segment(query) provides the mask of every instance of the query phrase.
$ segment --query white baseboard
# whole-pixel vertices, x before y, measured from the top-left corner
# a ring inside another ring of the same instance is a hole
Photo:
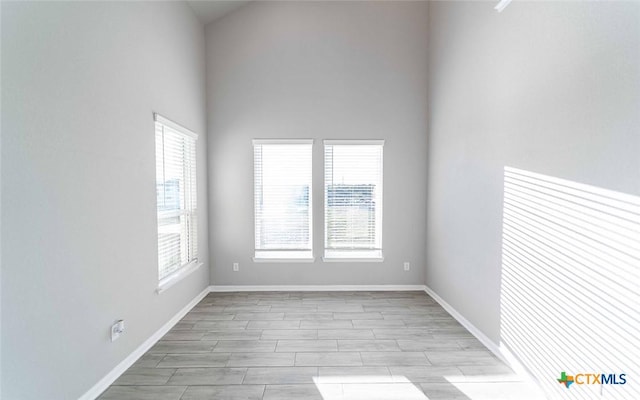
[[[488,337],[463,316],[454,308],[444,300],[428,286],[425,286],[424,291],[438,303],[455,319],[462,325],[484,345],[505,363],[510,364],[501,352],[499,346]]]
[[[209,287],[211,292],[248,292],[253,291],[257,292],[268,291],[281,291],[285,292],[292,291],[425,291],[425,285],[213,285]]]
[[[430,288],[425,284],[424,291],[443,307],[448,313],[462,325],[495,355],[507,365],[513,369],[518,375],[526,379],[538,388],[541,387],[532,373],[522,364],[509,348],[502,344],[498,345],[476,327],[458,312],[454,307],[449,304]]]
[[[210,287],[207,287],[150,337],[121,362],[96,384],[83,395],[78,400],[94,400],[99,396],[122,374],[142,356],[179,321],[196,305],[210,292]]]

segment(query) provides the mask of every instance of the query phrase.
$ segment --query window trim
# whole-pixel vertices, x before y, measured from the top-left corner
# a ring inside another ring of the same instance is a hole
[[[314,139],[253,139],[252,142],[253,146],[259,145],[280,144],[307,144],[314,145]]]
[[[254,153],[254,174],[253,178],[254,192],[254,247],[252,261],[256,263],[313,263],[315,260],[313,245],[314,240],[313,191],[313,149],[314,139],[273,139],[257,138],[252,140],[252,145]],[[256,176],[255,174],[255,147],[264,145],[311,145],[311,178],[309,184],[309,237],[311,249],[282,249],[278,250],[258,249],[255,248],[256,222],[255,189]],[[259,257],[257,253],[264,253],[271,251],[276,251],[281,254],[288,252],[296,253],[290,257],[285,256],[281,257]]]
[[[203,265],[197,256],[181,266],[164,277],[160,278],[160,264],[156,265],[158,281],[156,292],[158,295],[193,273]],[[193,159],[193,171],[196,177],[194,179],[195,188],[194,193],[196,197],[196,204],[198,192],[197,183],[197,146],[198,134],[171,120],[155,112],[153,113],[154,123],[154,130],[158,123],[186,137],[193,139],[195,155]],[[190,213],[196,220],[198,219],[197,204],[194,210],[185,210],[181,209],[177,211],[180,215],[185,212]],[[156,234],[158,234],[158,211],[156,202]],[[196,253],[199,244],[195,243]],[[160,250],[158,246],[157,250],[158,256]],[[198,236],[196,233],[196,241]]]
[[[256,263],[315,263],[315,257],[305,258],[260,258],[252,257],[252,261]]]
[[[157,294],[160,294],[193,273],[204,264],[197,259],[196,259],[182,266],[177,270],[171,273],[159,281],[156,291]]]
[[[323,142],[323,222],[324,229],[323,252],[322,262],[344,262],[348,263],[367,262],[384,262],[383,241],[383,231],[384,189],[384,152],[383,152],[380,175],[380,184],[382,188],[382,205],[380,209],[380,245],[378,249],[327,249],[326,242],[328,233],[326,215],[327,208],[326,199],[326,148],[328,146],[341,146],[345,145],[364,146],[368,145],[379,146],[384,149],[385,139],[325,139]],[[364,254],[360,254],[356,257],[346,257],[341,255],[330,256],[326,251],[333,252],[347,252],[351,250],[364,253],[371,252],[371,257]]]
[[[154,121],[162,124],[180,133],[198,140],[198,134],[163,116],[157,113],[153,113]]]
[[[329,145],[378,145],[384,147],[385,141],[384,139],[326,139],[322,141],[324,146]]]
[[[327,257],[323,256],[322,258],[323,262],[330,263],[373,263],[384,262],[384,256],[378,257],[365,258],[361,257],[355,258],[331,257]]]

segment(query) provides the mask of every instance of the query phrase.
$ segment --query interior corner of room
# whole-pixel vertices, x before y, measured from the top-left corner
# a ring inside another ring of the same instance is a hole
[[[8,400],[249,398],[386,399],[640,399],[640,103],[640,2],[418,1],[285,1],[44,2],[0,1],[0,398]]]

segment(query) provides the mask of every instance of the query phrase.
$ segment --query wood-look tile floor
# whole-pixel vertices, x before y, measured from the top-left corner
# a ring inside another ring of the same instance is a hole
[[[243,292],[243,293],[210,293],[169,332],[101,395],[100,400],[208,400],[265,399],[371,400],[482,399],[538,399],[536,392],[488,350],[431,298],[423,292]]]

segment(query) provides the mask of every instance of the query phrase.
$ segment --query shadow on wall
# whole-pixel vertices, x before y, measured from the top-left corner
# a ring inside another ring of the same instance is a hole
[[[640,256],[640,198],[625,194],[505,166],[504,175],[504,199],[501,296],[501,347],[513,354],[534,377],[550,399],[640,399]],[[563,371],[575,380],[573,385],[562,384],[558,379]],[[578,374],[601,375],[595,383],[596,378]]]

